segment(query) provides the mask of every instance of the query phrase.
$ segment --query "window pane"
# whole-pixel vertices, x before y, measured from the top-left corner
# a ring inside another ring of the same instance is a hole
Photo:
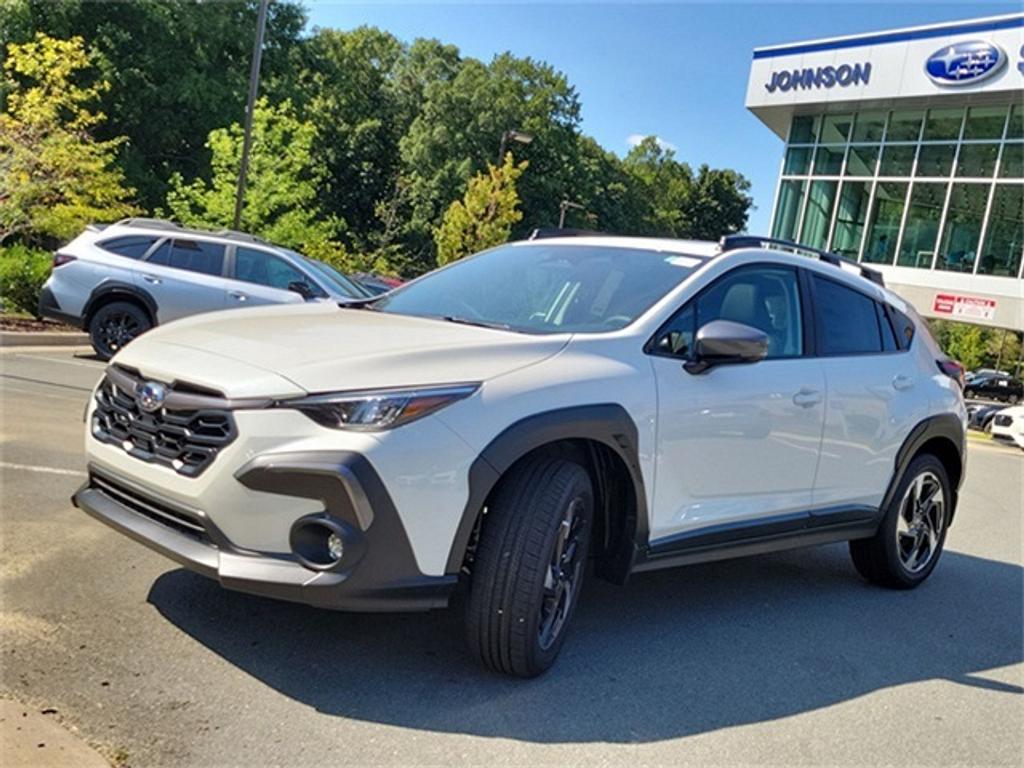
[[[100,247],[109,252],[132,259],[140,259],[148,250],[153,244],[157,238],[150,236],[126,236],[109,240],[99,243]]]
[[[235,266],[235,275],[236,279],[271,287],[286,290],[291,282],[310,283],[305,275],[281,259],[265,252],[248,248],[240,247],[236,249]]]
[[[855,182],[845,181],[839,198],[834,235],[831,249],[835,252],[852,259],[857,259],[868,210],[870,182]]]
[[[948,177],[951,171],[954,154],[956,148],[954,144],[936,144],[934,145],[922,145],[919,152],[918,161],[915,175],[919,176],[936,177],[934,176]]]
[[[880,183],[876,185],[875,197],[871,213],[863,261],[873,263],[890,263],[894,261],[897,237],[904,208],[904,203],[908,185],[904,183]]]
[[[819,120],[819,116],[799,116],[793,118],[789,139],[789,143],[813,143],[817,136]]]
[[[795,239],[797,226],[799,221],[800,210],[804,197],[805,181],[783,181],[780,186],[773,228],[773,237],[790,240]]]
[[[801,233],[800,242],[806,245],[817,248],[824,247],[827,239],[829,224],[836,196],[837,182],[833,181],[814,181],[811,185],[809,198]]]
[[[844,143],[848,140],[853,120],[853,115],[826,115],[822,123],[820,143]]]
[[[946,270],[968,272],[972,271],[976,256],[984,212],[990,187],[986,184],[953,184],[946,222],[936,264],[937,268]]]
[[[842,146],[825,146],[819,145],[816,151],[814,165],[814,173],[820,175],[839,175],[842,164],[845,148]]]
[[[915,141],[919,139],[921,123],[924,115],[923,110],[914,110],[910,111],[896,111],[892,113],[887,134],[887,141]]]
[[[961,125],[965,111],[961,108],[948,108],[946,109],[935,109],[929,110],[924,130],[923,140],[955,140],[959,138]]]
[[[888,352],[898,351],[899,347],[893,327],[889,319],[881,305],[876,303],[876,310],[879,324],[881,329],[883,346],[883,351]]]
[[[887,145],[883,148],[879,171],[879,176],[900,176],[909,177],[912,170],[916,148],[915,146],[898,145],[898,146]]]
[[[699,296],[697,300],[697,327],[718,319],[741,323],[761,330],[769,336],[767,358],[797,357],[802,354],[802,326],[797,276],[795,270],[784,267],[758,266],[738,269],[730,273]]]
[[[1008,139],[1014,138],[1019,139],[1024,138],[1024,106],[1018,103],[1011,108],[1011,112],[1006,134]]]
[[[994,172],[999,148],[998,144],[993,143],[989,144],[962,144],[957,162],[956,175],[970,177],[991,177]]]
[[[223,266],[224,246],[219,244],[197,241],[176,239],[171,248],[167,266],[210,275],[221,275]]]
[[[810,160],[812,149],[808,147],[790,147],[786,153],[783,173],[786,175],[806,175],[810,165]]]
[[[866,145],[864,146],[852,145],[849,149],[846,166],[846,174],[854,176],[873,176],[878,157],[880,147],[877,145]]]
[[[912,191],[897,263],[902,266],[925,268],[931,268],[947,188],[947,184],[927,183],[916,183]]]
[[[984,274],[1017,276],[1024,244],[1024,185],[998,184],[995,189],[990,216],[978,272]]]
[[[1003,147],[999,176],[1002,178],[1024,178],[1024,143],[1013,142],[1015,143],[1006,143]]]
[[[852,141],[857,142],[877,142],[881,141],[885,122],[886,112],[870,112],[868,113],[862,113],[857,115],[853,134]]]
[[[829,356],[880,353],[883,349],[874,300],[858,292],[815,274],[814,279],[819,335],[818,342],[821,353]]]
[[[964,139],[1001,139],[1007,112],[1007,107],[971,107],[968,111],[967,119],[964,131]]]

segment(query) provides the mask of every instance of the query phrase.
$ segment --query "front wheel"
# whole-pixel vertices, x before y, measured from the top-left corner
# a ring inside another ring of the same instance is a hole
[[[592,482],[586,470],[577,463],[545,455],[527,459],[502,479],[484,517],[474,563],[466,609],[466,626],[469,645],[484,665],[492,670],[520,677],[535,677],[550,667],[560,651],[583,584],[594,505]]]
[[[152,326],[147,314],[135,304],[127,302],[112,302],[99,308],[93,316],[89,324],[90,341],[97,356],[106,362],[132,340]]]
[[[856,569],[866,580],[879,585],[897,589],[915,588],[926,579],[936,566],[942,551],[952,511],[953,491],[943,464],[932,454],[923,454],[912,460],[874,537],[850,542],[850,552]]]

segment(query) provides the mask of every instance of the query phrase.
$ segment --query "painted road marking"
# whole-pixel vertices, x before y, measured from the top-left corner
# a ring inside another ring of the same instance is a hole
[[[26,465],[0,461],[0,469],[7,469],[45,473],[69,476],[85,477],[86,473],[82,471],[34,465]]]

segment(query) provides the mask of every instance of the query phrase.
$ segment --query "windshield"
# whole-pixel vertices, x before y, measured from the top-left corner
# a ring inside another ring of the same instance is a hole
[[[692,273],[701,262],[698,258],[671,253],[621,247],[537,243],[500,246],[437,271],[385,295],[372,308],[391,313],[443,318],[455,321],[497,326],[515,331],[533,333],[563,333],[612,331],[625,327]]]
[[[337,293],[355,298],[366,298],[373,295],[356,281],[340,272],[328,264],[298,254],[293,251],[288,252],[301,259]]]

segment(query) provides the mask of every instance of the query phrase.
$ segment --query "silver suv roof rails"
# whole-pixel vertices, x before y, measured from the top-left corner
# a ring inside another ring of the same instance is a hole
[[[826,250],[809,246],[793,241],[784,239],[751,235],[736,234],[723,236],[719,244],[722,253],[743,248],[771,248],[812,255],[820,261],[840,268],[848,266],[865,278],[881,287],[885,287],[884,279],[881,273],[860,263]]]
[[[186,233],[215,236],[238,241],[267,244],[265,240],[251,234],[224,228],[217,230],[186,227],[176,222],[161,219],[141,217],[132,217],[116,221],[115,225],[122,226],[164,230]]]

